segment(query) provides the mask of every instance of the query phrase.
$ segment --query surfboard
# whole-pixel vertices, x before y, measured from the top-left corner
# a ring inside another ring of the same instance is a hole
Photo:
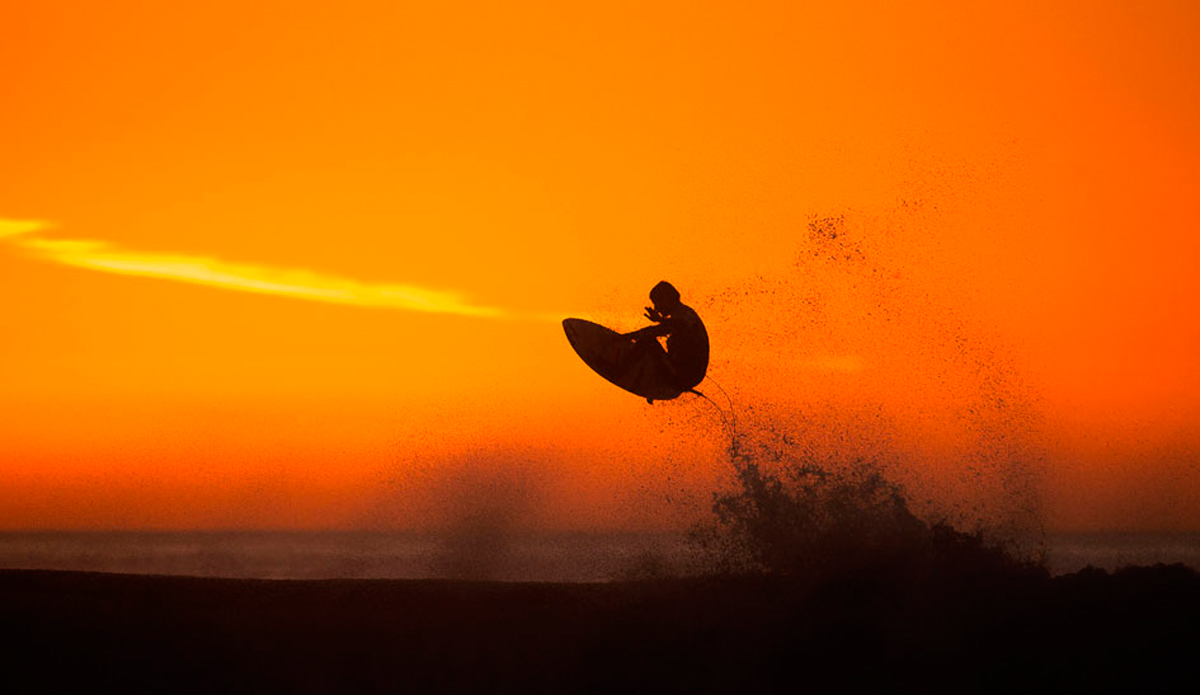
[[[668,400],[678,397],[683,391],[665,380],[661,363],[651,354],[643,352],[635,354],[634,341],[600,324],[576,318],[568,318],[563,321],[563,327],[569,342],[581,359],[595,372],[618,387],[642,397],[653,400]]]

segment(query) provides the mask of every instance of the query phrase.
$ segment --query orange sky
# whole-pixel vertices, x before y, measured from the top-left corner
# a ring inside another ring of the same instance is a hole
[[[948,505],[961,493],[985,426],[1020,433],[1051,529],[1200,529],[1200,12],[1195,3],[1012,3],[982,11],[954,3],[731,3],[718,8],[681,4],[440,3],[414,8],[391,3],[97,3],[16,0],[0,8],[0,153],[0,528],[412,527],[453,522],[455,499],[492,495],[524,525],[587,528],[673,525],[721,479],[720,442],[710,405],[680,401],[651,407],[591,375],[570,352],[556,319],[573,314],[635,328],[652,284],[669,278],[710,325],[714,376],[742,409],[816,437],[872,412],[914,468],[913,482]],[[1024,409],[981,411],[1001,383]],[[832,243],[813,230],[836,217],[842,235]]]

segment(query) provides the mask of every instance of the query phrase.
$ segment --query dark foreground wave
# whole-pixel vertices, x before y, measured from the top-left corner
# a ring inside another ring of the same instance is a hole
[[[1003,573],[874,571],[803,587],[779,577],[670,579],[600,584],[567,584],[370,580],[284,581],[120,575],[43,571],[0,571],[0,627],[7,682],[29,684],[28,692],[154,691],[159,692],[731,692],[856,691],[867,687],[941,692],[1152,691],[1191,676],[1200,635],[1200,574],[1180,564],[1107,571],[1089,570],[1058,577],[1029,567]]]

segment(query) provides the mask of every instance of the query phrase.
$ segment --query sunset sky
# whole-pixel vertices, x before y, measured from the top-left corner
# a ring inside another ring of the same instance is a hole
[[[651,406],[593,375],[571,352],[558,321],[574,315],[633,330],[655,282],[669,279],[706,321],[713,345],[711,371],[747,427],[792,428],[798,438],[884,438],[931,509],[956,506],[960,492],[997,469],[994,442],[1019,451],[1049,530],[1200,530],[1200,4],[1193,2],[1005,2],[983,10],[964,3],[622,3],[172,2],[13,0],[0,13],[0,528],[418,528],[448,523],[473,504],[501,508],[519,525],[540,528],[672,528],[693,517],[726,474],[716,409],[689,396]]]

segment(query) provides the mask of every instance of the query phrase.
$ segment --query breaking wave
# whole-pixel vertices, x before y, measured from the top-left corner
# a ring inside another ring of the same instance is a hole
[[[733,488],[714,493],[711,518],[696,525],[689,534],[702,573],[726,575],[765,574],[814,582],[896,570],[1001,572],[1039,570],[1044,566],[1043,553],[1008,539],[1000,539],[980,529],[968,533],[957,529],[946,519],[928,522],[911,512],[903,486],[889,479],[885,464],[871,458],[855,458],[833,466],[802,450],[762,444],[750,448],[735,438],[728,451],[735,480]]]

